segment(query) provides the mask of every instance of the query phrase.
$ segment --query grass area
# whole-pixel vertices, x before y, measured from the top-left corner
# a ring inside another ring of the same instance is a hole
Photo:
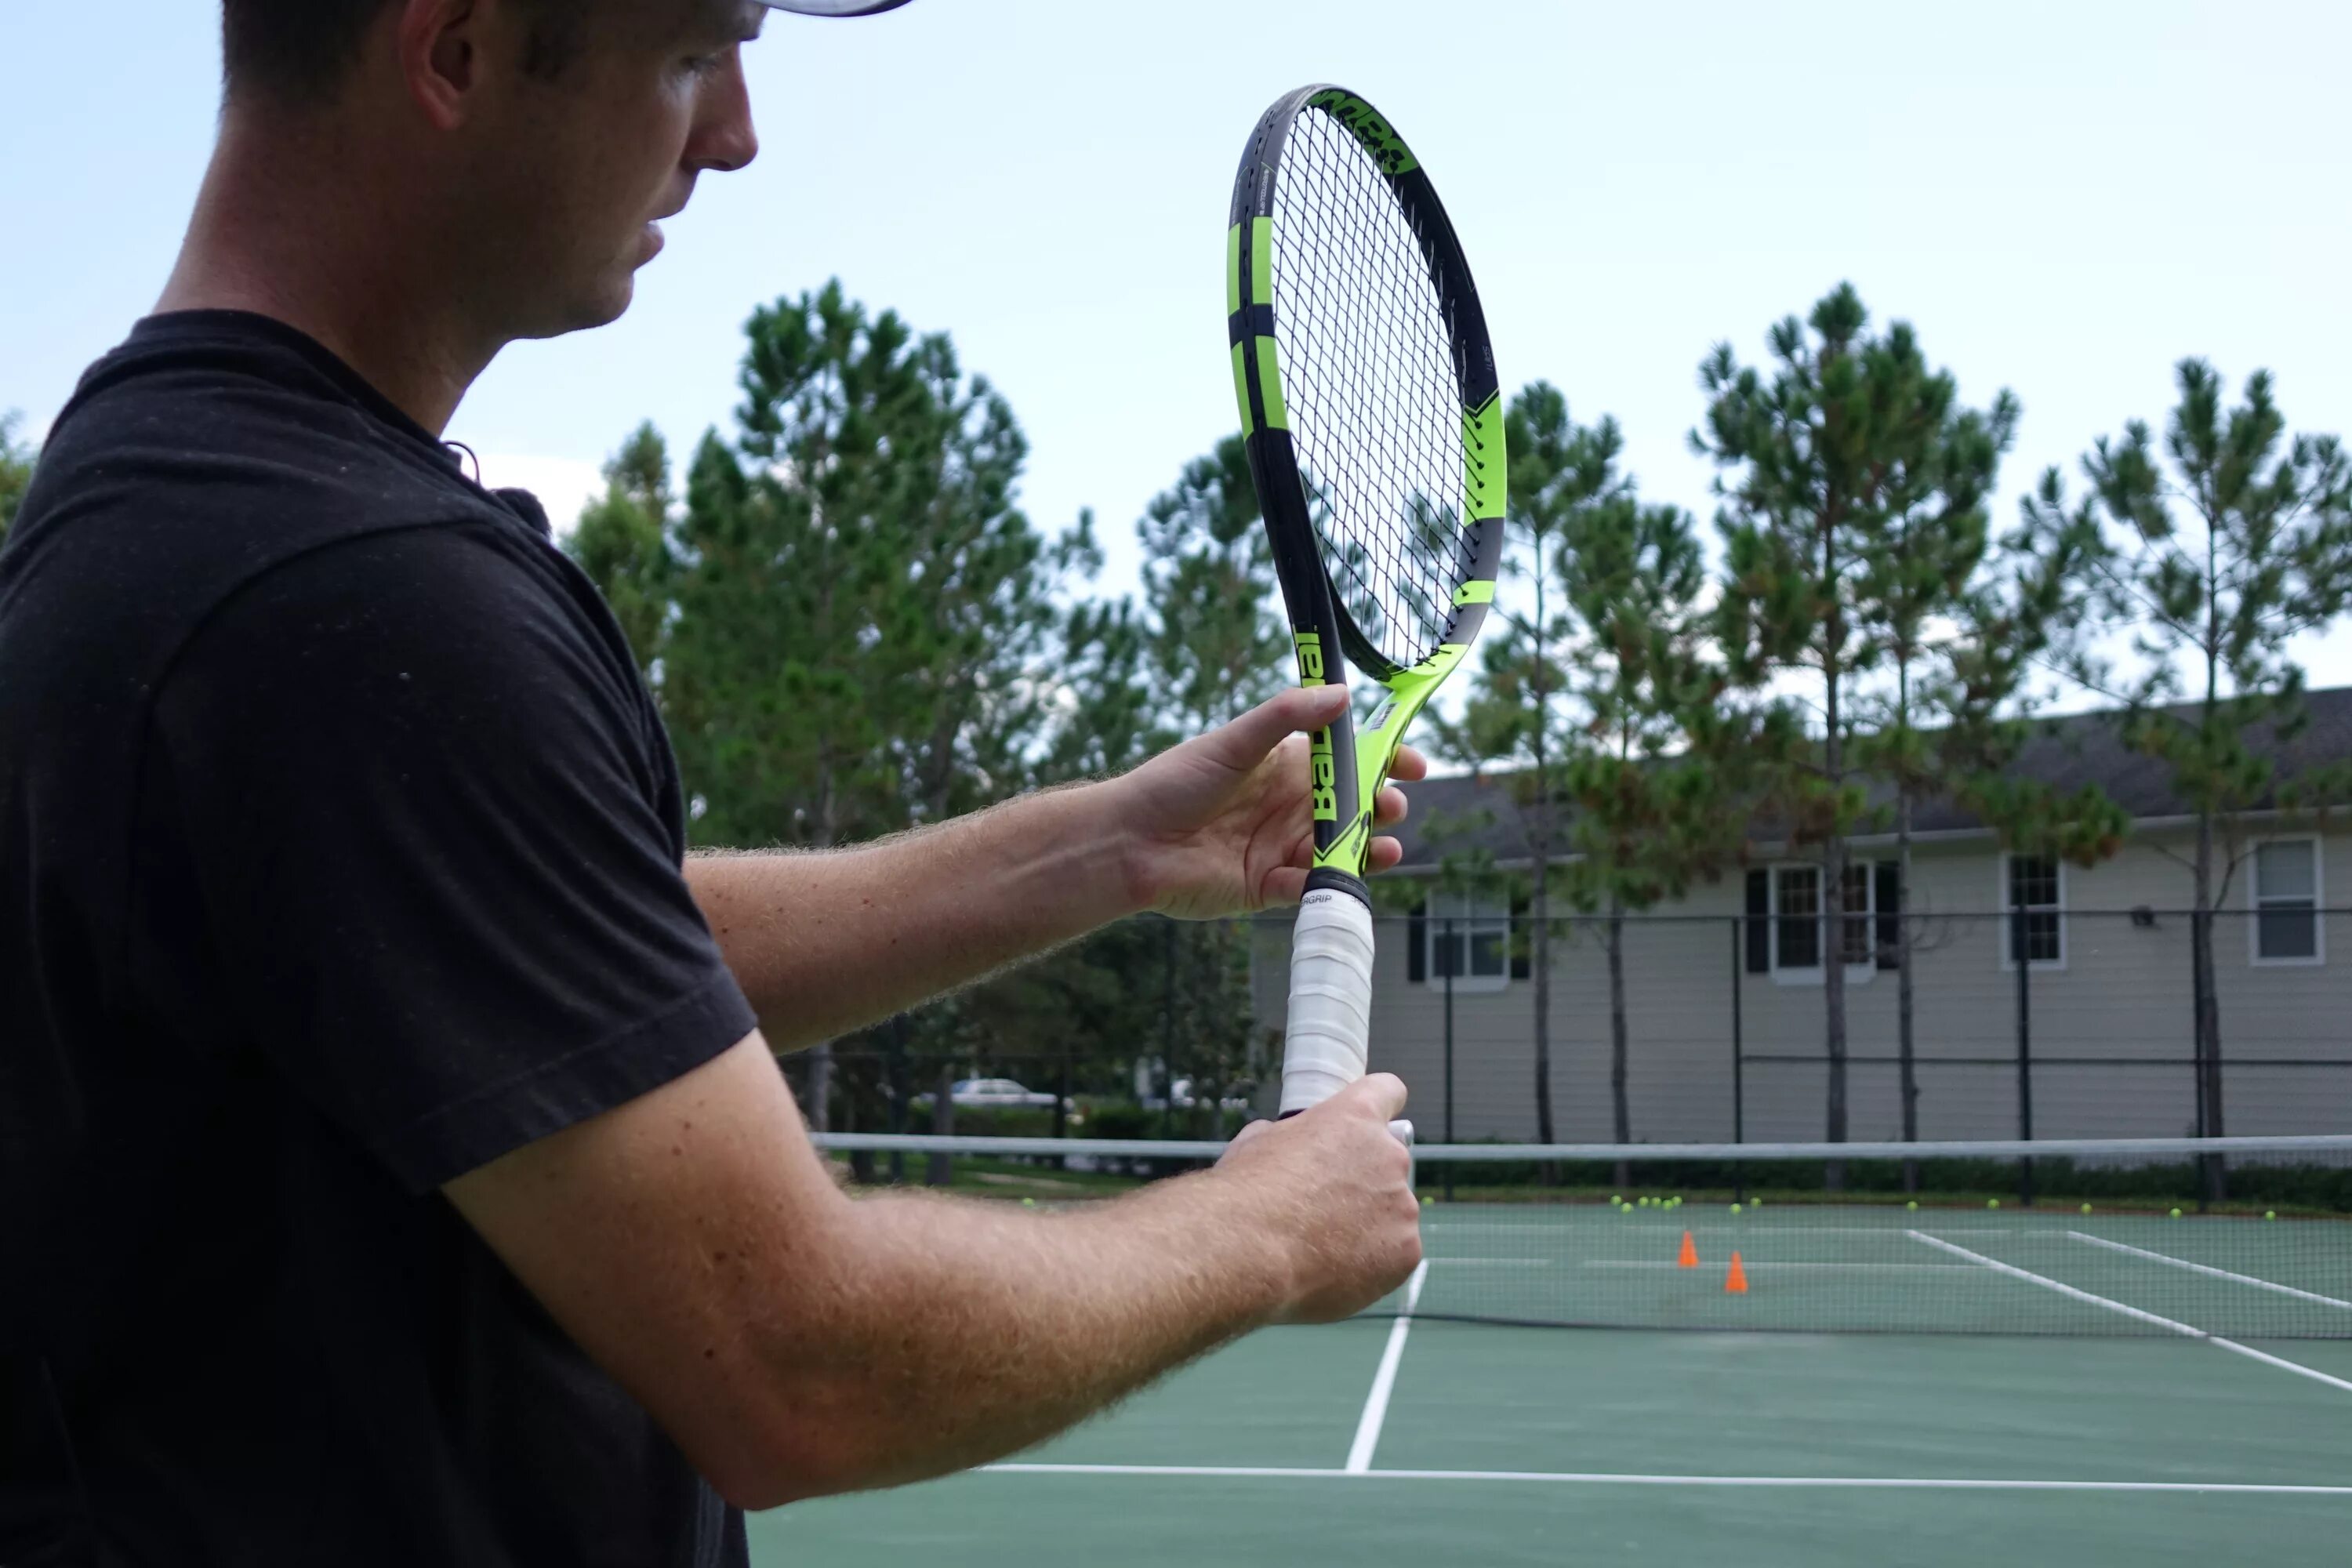
[[[1583,1182],[1547,1186],[1532,1181],[1472,1182],[1456,1178],[1450,1201],[1474,1204],[1607,1205],[1614,1196],[1633,1202],[1678,1196],[1689,1206],[1726,1206],[1737,1200],[1765,1208],[1830,1205],[1901,1210],[1915,1201],[1922,1210],[2010,1210],[2023,1207],[2013,1186],[1916,1192],[1863,1187],[1832,1194],[1818,1186],[1771,1186],[1740,1191],[1728,1185],[1666,1187]],[[1142,1185],[1150,1177],[1127,1173],[1068,1170],[1025,1159],[958,1156],[951,1160],[945,1189],[965,1195],[1048,1201],[1074,1201],[1113,1196]],[[2256,1218],[2273,1212],[2282,1219],[2345,1218],[2346,1210],[2329,1205],[2257,1197],[2235,1198],[2200,1210],[2192,1194],[2134,1195],[2040,1185],[2031,1212],[2074,1213],[2088,1201],[2096,1213],[2165,1215],[2175,1206],[2188,1213]],[[1432,1203],[1448,1202],[1442,1172],[1423,1168],[1417,1188]],[[918,1153],[906,1159],[906,1185],[927,1185],[928,1158]],[[831,1157],[843,1180],[856,1187],[845,1154]],[[888,1185],[887,1156],[876,1156],[877,1188]]]
[[[1067,1201],[1115,1195],[1143,1184],[1145,1178],[1129,1174],[1059,1169],[1051,1164],[1023,1160],[960,1156],[950,1159],[949,1179],[942,1189],[967,1195],[1044,1201]],[[835,1153],[830,1160],[839,1177],[854,1190],[882,1191],[889,1187],[887,1155],[876,1155],[876,1183],[869,1187],[852,1179],[849,1157]],[[907,1157],[904,1186],[926,1186],[929,1160],[915,1153]]]
[[[2174,1210],[2258,1219],[2273,1212],[2283,1220],[2342,1220],[2352,1209],[2332,1181],[2318,1183],[2288,1171],[2232,1171],[2232,1184],[2252,1190],[2200,1209],[2191,1173],[2161,1168],[2154,1181],[2143,1171],[2079,1171],[2069,1162],[2047,1162],[2037,1171],[2033,1204],[2020,1204],[2012,1161],[2006,1180],[1987,1180],[1993,1171],[1947,1173],[1969,1183],[1938,1183],[1931,1166],[1923,1170],[1920,1192],[1902,1192],[1899,1165],[1880,1169],[1857,1161],[1843,1192],[1830,1192],[1817,1183],[1735,1187],[1717,1171],[1691,1171],[1695,1184],[1617,1184],[1605,1174],[1576,1167],[1558,1184],[1543,1184],[1532,1167],[1495,1181],[1486,1166],[1457,1166],[1451,1199],[1458,1204],[1605,1204],[1679,1196],[1686,1206],[1721,1208],[1738,1200],[1765,1209],[1832,1203],[1843,1208],[1904,1208],[1913,1203],[1924,1211],[2028,1211],[2037,1213],[2116,1213],[2165,1215]],[[1080,1201],[1130,1193],[1151,1177],[1120,1171],[1071,1171],[1031,1159],[960,1156],[948,1162],[948,1193],[1038,1201]],[[1417,1190],[1429,1201],[1447,1201],[1443,1168],[1423,1166]],[[914,1153],[906,1159],[906,1184],[927,1184],[930,1159]],[[875,1188],[889,1184],[886,1154],[877,1154]],[[833,1164],[854,1188],[847,1154],[834,1154]]]

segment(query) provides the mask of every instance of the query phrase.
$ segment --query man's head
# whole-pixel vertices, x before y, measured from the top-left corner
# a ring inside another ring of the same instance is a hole
[[[739,53],[766,14],[756,0],[223,0],[228,124],[241,145],[271,161],[307,160],[310,188],[325,185],[332,220],[347,227],[381,223],[384,260],[408,275],[375,280],[380,292],[446,292],[446,307],[480,334],[503,339],[549,336],[612,321],[628,306],[635,272],[660,250],[658,221],[682,209],[701,173],[742,168],[758,152]],[[826,0],[799,0],[793,8],[843,9]]]

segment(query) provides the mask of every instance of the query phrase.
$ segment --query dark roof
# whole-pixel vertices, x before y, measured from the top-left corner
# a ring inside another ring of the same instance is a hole
[[[2168,764],[2125,745],[2116,711],[2063,717],[2041,722],[2021,752],[2013,771],[2066,794],[2095,784],[2138,821],[2186,816],[2191,809],[2172,788]],[[1528,858],[1527,830],[1511,772],[1486,773],[1431,779],[1412,786],[1411,819],[1399,830],[1406,868],[1433,868],[1448,856],[1483,852],[1507,865]],[[2352,760],[2352,687],[2306,693],[2307,726],[2283,745],[2261,727],[2250,733],[2254,751],[2275,761],[2286,776],[2318,764]],[[1981,821],[1953,800],[1937,799],[1919,802],[1915,810],[1915,832],[1938,834],[1981,829]],[[1781,837],[1778,826],[1759,821],[1750,832],[1760,842]],[[1874,802],[1892,800],[1891,788],[1873,786]]]

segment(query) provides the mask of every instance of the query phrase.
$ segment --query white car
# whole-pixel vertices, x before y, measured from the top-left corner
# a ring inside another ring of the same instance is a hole
[[[1015,1080],[1000,1078],[960,1079],[951,1084],[951,1102],[959,1107],[994,1108],[1053,1108],[1055,1103],[1055,1096],[1048,1092],[1032,1090]]]

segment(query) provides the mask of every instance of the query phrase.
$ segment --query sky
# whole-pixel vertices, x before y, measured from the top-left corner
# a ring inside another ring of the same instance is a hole
[[[1236,426],[1223,329],[1223,235],[1235,161],[1260,110],[1294,85],[1338,81],[1379,104],[1414,147],[1444,196],[1477,274],[1506,386],[1549,378],[1581,420],[1614,414],[1643,492],[1710,516],[1709,468],[1685,443],[1703,409],[1695,368],[1717,342],[1759,361],[1769,325],[1851,279],[1879,321],[1909,320],[1973,405],[2011,388],[2026,411],[1999,520],[2034,478],[2136,416],[2161,425],[2180,357],[2209,357],[2231,383],[2266,366],[2294,429],[2352,433],[2352,99],[2343,89],[2352,10],[2336,0],[1922,5],[1497,1],[1478,8],[1374,0],[920,0],[890,16],[848,24],[777,16],[746,56],[765,150],[750,171],[706,180],[622,323],[593,334],[512,348],[479,383],[449,432],[479,452],[489,481],[537,488],[561,520],[599,486],[598,465],[646,418],[682,450],[732,415],[741,324],[755,306],[840,279],[853,296],[940,331],[1009,397],[1033,444],[1025,508],[1047,529],[1095,508],[1111,553],[1105,588],[1133,585],[1132,521],[1183,464]],[[167,271],[210,146],[217,96],[216,7],[196,0],[114,0],[97,36],[91,7],[0,4],[0,202],[12,240],[0,250],[0,403],[38,437],[86,365],[151,305]],[[2352,684],[2352,626],[2302,647],[2315,684]]]

